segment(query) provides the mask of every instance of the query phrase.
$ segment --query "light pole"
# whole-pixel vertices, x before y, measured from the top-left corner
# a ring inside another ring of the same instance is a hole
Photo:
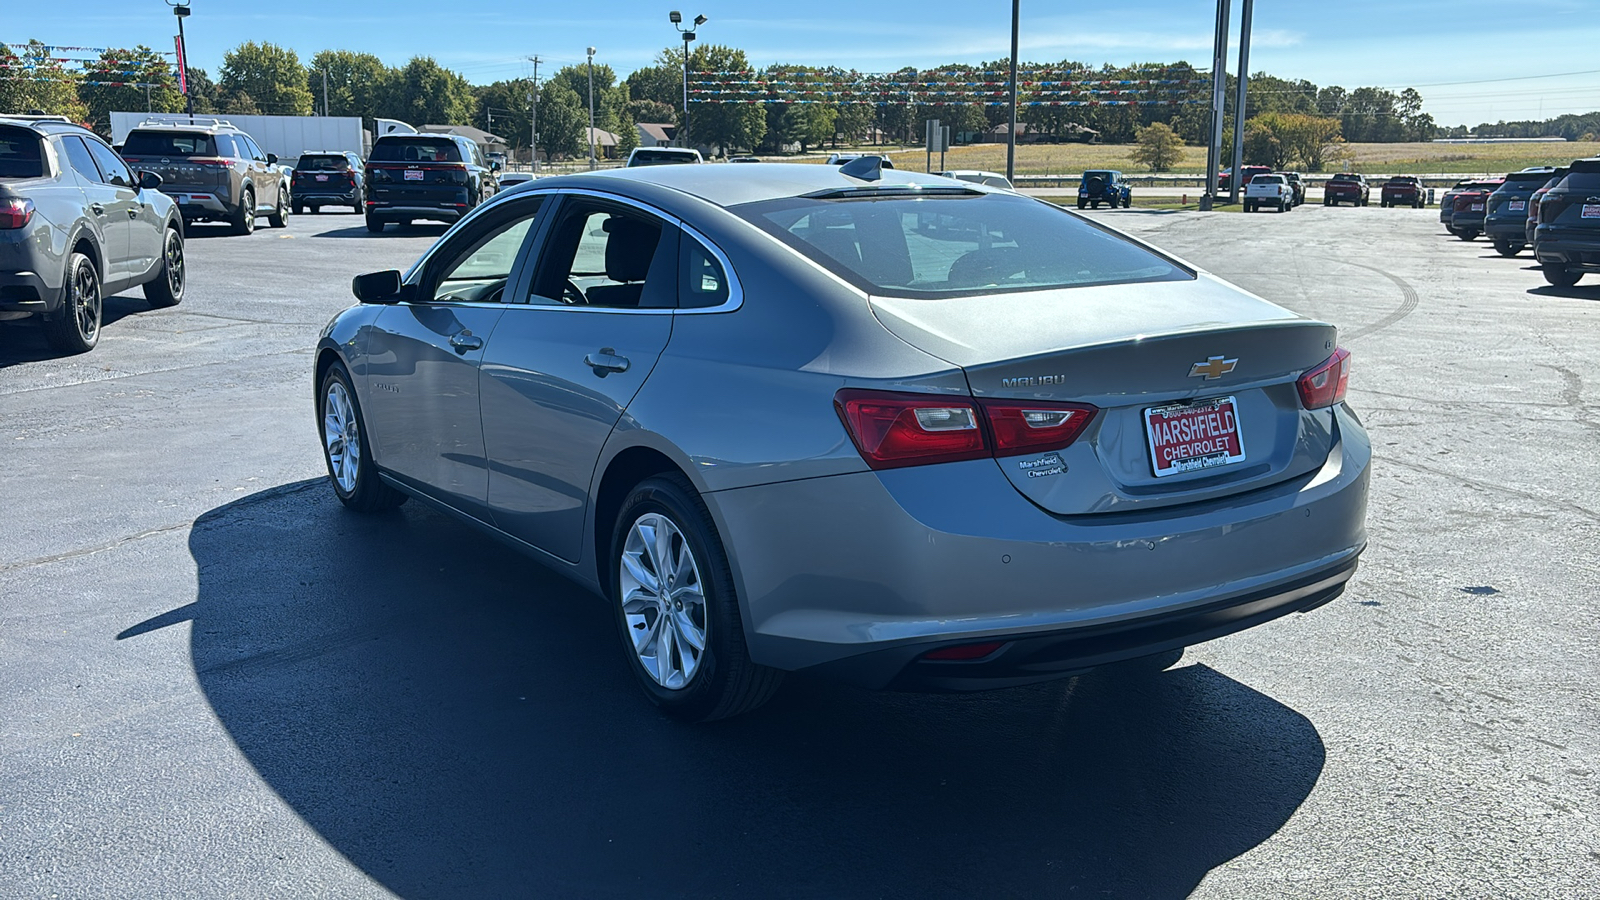
[[[588,131],[589,143],[589,169],[593,171],[596,167],[595,140],[596,142],[593,85],[593,57],[596,51],[596,47],[587,47],[588,61],[588,83],[589,125]]]
[[[528,97],[531,109],[530,118],[531,166],[532,172],[538,174],[537,145],[538,68],[540,61],[538,55],[529,58],[533,64],[533,75],[531,88]]]
[[[166,0],[167,4],[173,8],[178,26],[177,46],[180,89],[186,99],[186,111],[192,124],[194,112],[192,96],[187,83],[187,60],[186,45],[184,33],[184,19],[190,15],[189,0]]]
[[[1006,177],[1008,181],[1015,183],[1015,156],[1018,104],[1018,67],[1020,0],[1013,0],[1012,10],[1010,60],[1009,65],[1009,117]]]
[[[683,88],[683,118],[681,139],[683,146],[689,147],[689,108],[688,90],[689,72],[689,43],[696,39],[696,29],[707,22],[708,18],[703,15],[697,15],[690,27],[686,28],[682,25],[682,17],[679,11],[670,11],[669,19],[681,34],[684,45]]]

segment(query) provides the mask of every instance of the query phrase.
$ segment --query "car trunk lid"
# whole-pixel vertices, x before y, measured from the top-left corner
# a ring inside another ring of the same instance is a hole
[[[1300,317],[1203,274],[1194,282],[1099,286],[932,300],[872,297],[872,308],[887,329],[912,345],[961,367],[976,398],[1090,404],[1099,410],[1083,435],[1066,449],[1000,458],[995,461],[1016,489],[1047,511],[1063,515],[1120,512],[1214,499],[1313,472],[1322,466],[1335,439],[1330,410],[1307,411],[1300,404],[1295,381],[1334,353],[1335,328]],[[1191,461],[1174,467],[1173,458]]]

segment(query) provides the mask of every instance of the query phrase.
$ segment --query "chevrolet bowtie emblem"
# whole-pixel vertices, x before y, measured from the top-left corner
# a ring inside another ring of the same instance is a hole
[[[1237,358],[1227,359],[1221,356],[1211,356],[1206,361],[1194,363],[1188,377],[1203,377],[1207,380],[1214,380],[1218,379],[1234,370],[1238,362]]]

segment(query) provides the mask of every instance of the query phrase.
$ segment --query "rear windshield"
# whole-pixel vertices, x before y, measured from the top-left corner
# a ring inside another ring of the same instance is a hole
[[[1261,174],[1253,177],[1250,183],[1255,184],[1283,184],[1287,183],[1285,178],[1281,175]]]
[[[1086,180],[1093,178],[1105,180],[1109,179],[1115,174],[1111,171],[1087,171],[1083,173],[1083,178]]]
[[[1514,186],[1521,188],[1536,186],[1542,184],[1551,177],[1551,172],[1520,172],[1509,174],[1503,184],[1508,187]]]
[[[31,178],[42,177],[45,173],[41,139],[33,130],[12,126],[0,126],[0,178]]]
[[[136,131],[128,134],[123,146],[122,154],[130,156],[190,156],[213,157],[218,155],[215,141],[211,135],[203,133],[160,131]]]
[[[1353,174],[1348,174],[1342,173],[1334,175],[1330,180],[1332,181],[1349,182],[1355,182],[1360,180],[1361,176]]]
[[[437,138],[383,137],[374,144],[369,160],[385,162],[462,162],[459,150],[453,141]]]
[[[1009,194],[988,193],[926,197],[885,197],[838,199],[794,197],[733,206],[732,211],[868,293],[898,297],[925,298],[1104,284],[1192,279],[1194,274],[1166,258],[1050,204]]]
[[[692,163],[697,161],[695,156],[691,153],[680,151],[676,152],[664,150],[638,150],[630,157],[629,164],[635,166],[668,163]]]
[[[348,171],[350,167],[349,159],[341,155],[303,155],[298,160],[295,169],[303,171]]]
[[[1557,189],[1587,191],[1600,189],[1600,171],[1571,171],[1556,187]]]

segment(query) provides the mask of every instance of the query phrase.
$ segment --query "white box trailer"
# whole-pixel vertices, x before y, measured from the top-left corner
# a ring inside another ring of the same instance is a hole
[[[302,153],[321,151],[350,151],[365,157],[370,145],[370,139],[362,127],[362,119],[358,117],[320,117],[249,115],[197,116],[196,122],[225,121],[250,135],[263,151],[277,155],[283,164],[292,166]],[[181,125],[189,121],[187,114],[156,114],[137,112],[111,112],[113,142],[120,145],[129,131],[144,122],[151,121]]]

